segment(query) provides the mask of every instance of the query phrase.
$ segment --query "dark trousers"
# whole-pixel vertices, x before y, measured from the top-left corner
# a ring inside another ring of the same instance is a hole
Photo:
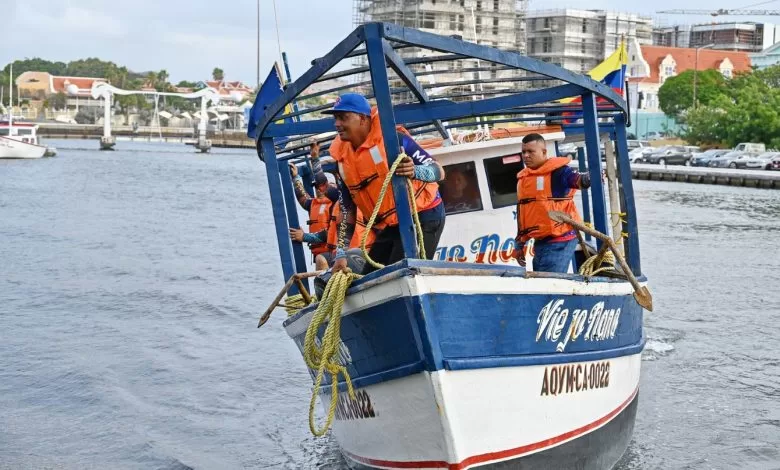
[[[389,265],[399,261],[404,258],[404,252],[400,235],[399,227],[397,225],[387,227],[378,234],[369,252],[369,256],[375,261],[384,265]],[[433,259],[440,238],[445,224],[445,218],[433,220],[422,221],[421,226],[423,234],[423,240],[427,259]],[[366,262],[362,273],[367,274],[377,270],[372,265]]]

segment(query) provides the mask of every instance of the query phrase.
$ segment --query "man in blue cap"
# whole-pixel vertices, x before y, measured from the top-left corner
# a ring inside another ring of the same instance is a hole
[[[341,193],[346,213],[345,225],[354,227],[357,208],[366,218],[371,215],[377,204],[382,184],[389,172],[389,167],[377,109],[372,107],[361,94],[349,93],[340,96],[332,109],[322,112],[334,116],[336,129],[338,133],[330,147],[330,154],[337,162],[343,185]],[[437,182],[444,178],[444,169],[429,154],[416,143],[406,129],[398,127],[397,137],[405,159],[397,168],[396,175],[411,179],[414,190],[416,206],[423,234],[423,240],[427,258],[432,259],[444,227],[445,213]],[[369,252],[371,258],[381,264],[388,265],[403,259],[404,255],[393,194],[389,190],[381,203],[374,227],[376,238]],[[347,264],[344,248],[349,241],[340,239],[333,271],[346,270]],[[362,273],[367,274],[375,269],[367,262]]]

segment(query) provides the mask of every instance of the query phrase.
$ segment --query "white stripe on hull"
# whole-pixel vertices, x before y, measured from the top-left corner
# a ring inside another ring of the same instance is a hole
[[[348,419],[337,419],[332,431],[345,454],[366,465],[378,468],[400,468],[404,463],[421,462],[423,468],[469,468],[487,463],[516,458],[545,450],[583,436],[606,424],[631,401],[637,390],[640,376],[641,354],[572,364],[576,365],[609,364],[608,386],[604,374],[599,374],[600,387],[577,390],[563,385],[563,392],[547,387],[547,393],[542,393],[546,368],[549,383],[552,369],[563,370],[568,364],[513,367],[451,371],[425,372],[404,378],[365,387],[360,406],[366,407],[369,401],[375,417],[360,417],[348,412]],[[322,398],[327,401],[330,395],[323,394]]]

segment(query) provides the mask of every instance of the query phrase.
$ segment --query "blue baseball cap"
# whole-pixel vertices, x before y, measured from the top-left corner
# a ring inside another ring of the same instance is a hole
[[[332,108],[328,110],[322,111],[322,114],[333,114],[339,112],[352,112],[369,116],[371,115],[371,106],[364,96],[356,93],[347,93],[340,96],[339,97]]]

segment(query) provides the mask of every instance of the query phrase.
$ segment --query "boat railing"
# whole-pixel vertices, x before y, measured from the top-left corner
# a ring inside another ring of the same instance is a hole
[[[512,122],[561,125],[566,135],[582,135],[581,161],[593,177],[589,206],[593,227],[604,234],[609,232],[604,186],[601,182],[600,136],[606,134],[615,144],[620,206],[626,258],[634,275],[641,276],[637,227],[626,137],[628,110],[625,100],[613,89],[586,76],[516,53],[387,23],[368,23],[357,28],[324,56],[312,61],[312,65],[301,77],[285,86],[279,97],[266,106],[264,114],[252,123],[257,129],[257,153],[265,163],[284,278],[308,270],[302,244],[291,244],[287,227],[300,226],[291,177],[283,162],[302,162],[312,140],[318,141],[325,156],[334,137],[334,120],[319,113],[332,106],[322,98],[348,92],[360,92],[377,105],[383,136],[395,135],[396,124],[401,124],[417,137],[436,136],[449,141],[454,130]],[[399,224],[405,257],[416,257],[415,231],[402,177],[393,177],[392,186],[397,202]],[[399,153],[397,138],[384,138],[385,150],[391,166]]]

